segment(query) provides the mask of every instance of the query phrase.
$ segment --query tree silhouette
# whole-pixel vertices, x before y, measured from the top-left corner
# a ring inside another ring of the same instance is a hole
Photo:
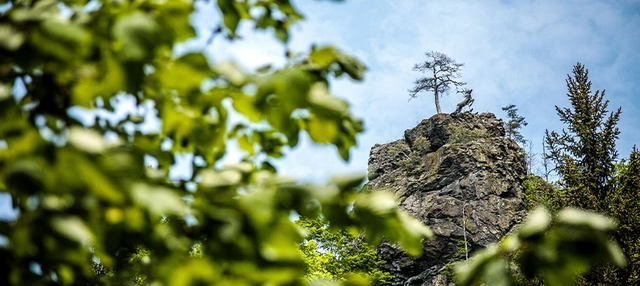
[[[420,64],[416,64],[413,69],[415,71],[419,71],[429,76],[419,78],[415,80],[413,88],[409,90],[410,94],[410,99],[416,98],[418,93],[422,91],[433,91],[435,100],[436,109],[438,114],[442,113],[439,101],[439,97],[448,92],[453,85],[456,88],[467,84],[464,82],[456,80],[461,76],[460,71],[464,64],[462,63],[458,63],[445,54],[435,51],[425,53],[427,60]]]

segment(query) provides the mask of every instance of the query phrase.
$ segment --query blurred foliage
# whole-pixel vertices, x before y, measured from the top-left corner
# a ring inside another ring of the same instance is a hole
[[[614,230],[616,224],[613,220],[595,213],[570,208],[560,211],[553,221],[551,215],[543,206],[533,210],[519,229],[504,237],[500,242],[478,252],[468,261],[460,261],[456,267],[457,279],[460,286],[475,285],[483,280],[489,285],[538,285],[540,281],[549,286],[558,286],[575,285],[581,274],[586,273],[595,263],[610,263],[620,266],[624,266],[626,262],[618,244],[610,240],[608,235]]]
[[[379,270],[385,262],[378,255],[374,247],[351,235],[345,230],[332,230],[328,223],[322,219],[308,219],[304,218],[297,221],[298,224],[306,229],[307,233],[304,240],[300,245],[302,256],[308,266],[307,271],[306,278],[312,281],[339,281],[349,279],[354,273],[358,273],[375,285],[386,285],[393,277],[390,273]]]
[[[311,219],[323,215],[335,229],[363,230],[367,241],[375,245],[382,237],[399,242],[414,256],[421,252],[421,239],[430,234],[427,228],[398,209],[392,196],[358,192],[363,177],[338,177],[323,185],[307,185],[278,176],[272,162],[298,143],[300,134],[305,131],[314,142],[334,146],[342,158],[348,161],[350,148],[356,145],[356,136],[364,130],[361,121],[350,114],[348,103],[329,94],[330,78],[344,76],[361,81],[365,68],[359,61],[331,46],[313,47],[298,57],[288,59],[286,67],[247,72],[230,62],[207,59],[200,51],[176,55],[174,45],[196,36],[188,18],[194,10],[193,1],[117,1],[24,0],[4,2],[0,18],[0,191],[8,192],[18,213],[16,220],[0,222],[0,236],[8,242],[0,246],[0,285],[86,284],[97,285],[151,284],[156,285],[214,284],[218,285],[303,284],[306,266],[297,246],[304,240],[304,231],[289,219],[292,212]],[[221,34],[232,40],[238,37],[239,23],[270,31],[285,44],[289,37],[289,27],[303,16],[286,0],[240,1],[219,0],[214,3],[223,17],[213,36]],[[183,154],[192,154],[190,178],[172,181],[168,171]],[[241,161],[223,165],[223,158],[235,143],[244,154]],[[121,117],[117,105],[120,99],[131,99],[136,107]],[[147,131],[154,117],[162,124],[159,131]],[[355,276],[344,283],[358,283],[366,281]],[[88,114],[91,120],[81,119],[77,114]],[[231,114],[238,114],[241,120],[231,120]]]

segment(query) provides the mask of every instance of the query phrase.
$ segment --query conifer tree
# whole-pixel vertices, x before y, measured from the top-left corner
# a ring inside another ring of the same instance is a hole
[[[518,108],[513,104],[509,105],[501,108],[503,111],[507,112],[508,121],[504,123],[506,135],[514,140],[524,146],[527,140],[525,140],[523,135],[519,132],[521,128],[528,125],[524,117],[518,114]]]
[[[619,229],[611,235],[620,245],[628,261],[627,267],[623,269],[602,265],[595,267],[593,271],[581,280],[580,285],[640,285],[640,239],[637,235],[640,231],[640,152],[635,148],[627,161],[616,162],[618,155],[615,142],[620,132],[616,126],[621,112],[620,108],[613,112],[607,110],[609,101],[604,99],[605,92],[597,90],[591,93],[591,83],[588,78],[588,70],[579,62],[573,69],[573,77],[567,78],[568,94],[572,108],[556,108],[562,122],[569,126],[560,133],[547,131],[545,141],[549,151],[545,155],[555,166],[555,170],[559,176],[562,189],[556,197],[555,204],[559,207],[573,206],[597,211],[610,216],[619,222]]]
[[[637,235],[640,233],[640,152],[635,146],[627,161],[623,162],[617,164],[619,172],[616,183],[617,187],[608,200],[608,205],[610,209],[610,216],[616,218],[619,224],[619,228],[614,234],[614,236],[621,246],[624,253],[628,260],[628,266],[624,269],[610,268],[611,273],[610,277],[615,277],[616,285],[640,285],[640,236]]]
[[[618,155],[615,142],[620,132],[616,125],[621,111],[619,107],[614,113],[607,110],[609,101],[604,99],[605,91],[591,91],[591,82],[588,78],[588,71],[580,62],[573,67],[573,77],[569,76],[566,81],[571,108],[555,107],[562,122],[567,125],[567,130],[563,129],[560,133],[547,130],[545,141],[550,151],[545,155],[555,164],[555,170],[560,178],[560,183],[564,190],[561,199],[560,205],[564,207],[571,206],[606,212],[606,196],[612,191],[613,187],[611,180],[615,172],[614,163]]]

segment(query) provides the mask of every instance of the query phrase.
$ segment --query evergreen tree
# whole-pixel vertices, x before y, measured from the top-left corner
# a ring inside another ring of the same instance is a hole
[[[505,130],[506,136],[510,137],[523,146],[526,144],[527,140],[525,140],[523,135],[520,132],[521,128],[528,125],[524,117],[518,114],[518,108],[513,104],[501,108],[503,111],[507,112],[508,121],[504,123]]]
[[[546,131],[546,144],[549,149],[549,153],[545,155],[555,164],[555,170],[560,177],[560,183],[564,190],[560,202],[560,206],[572,206],[606,212],[606,196],[612,192],[613,186],[611,179],[615,172],[614,163],[618,155],[615,142],[620,132],[616,126],[621,112],[620,108],[614,112],[607,111],[609,101],[604,99],[605,91],[591,91],[591,82],[588,78],[588,71],[582,64],[578,63],[573,67],[573,77],[569,76],[566,81],[572,108],[564,108],[556,107],[560,120],[567,125],[567,130],[562,129],[561,133]]]
[[[627,161],[617,164],[619,173],[617,177],[617,187],[608,200],[608,205],[610,209],[610,215],[618,220],[619,224],[619,228],[614,234],[628,260],[628,266],[624,269],[611,268],[611,277],[615,277],[618,285],[640,285],[640,236],[637,235],[640,233],[640,151],[634,148]]]
[[[607,111],[609,101],[604,99],[605,91],[591,93],[591,83],[588,79],[588,70],[579,63],[573,69],[574,76],[567,79],[568,93],[572,108],[556,108],[562,122],[568,125],[568,130],[564,130],[560,133],[547,131],[545,140],[550,152],[544,155],[555,164],[555,170],[560,178],[561,191],[559,195],[555,196],[555,204],[559,207],[573,206],[597,211],[610,216],[619,222],[619,229],[611,235],[620,245],[630,265],[623,269],[602,265],[597,266],[589,275],[583,277],[580,284],[585,285],[640,285],[640,239],[637,235],[640,230],[640,153],[634,148],[628,160],[616,163],[617,153],[615,142],[620,132],[616,126],[621,112],[620,107],[614,112]]]

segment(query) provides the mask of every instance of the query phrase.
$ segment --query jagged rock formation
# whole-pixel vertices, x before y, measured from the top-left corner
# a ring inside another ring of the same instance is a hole
[[[393,285],[450,285],[451,281],[446,274],[446,265],[453,261],[465,259],[466,254],[470,255],[476,250],[495,242],[521,221],[524,215],[521,186],[526,174],[525,158],[521,149],[513,140],[504,137],[503,122],[490,113],[474,114],[467,112],[455,114],[438,114],[422,122],[412,129],[406,130],[404,138],[387,144],[378,144],[372,147],[369,160],[369,187],[391,190],[398,196],[401,207],[430,227],[435,232],[435,238],[424,242],[424,254],[418,258],[413,258],[403,253],[398,246],[384,243],[379,246],[379,253],[387,262],[384,268],[396,276]],[[467,248],[465,252],[465,237]]]

